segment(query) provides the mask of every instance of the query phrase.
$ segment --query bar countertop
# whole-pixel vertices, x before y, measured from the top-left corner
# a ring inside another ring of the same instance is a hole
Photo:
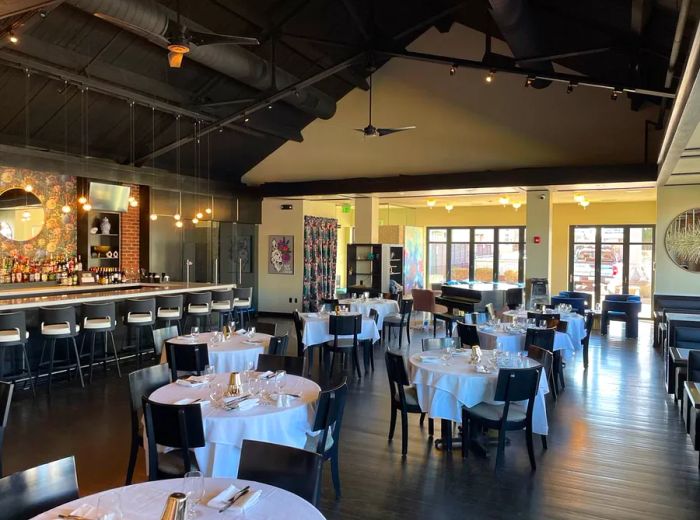
[[[162,295],[195,292],[205,290],[230,289],[234,284],[190,283],[167,282],[169,283],[131,283],[107,285],[60,286],[35,288],[22,288],[0,291],[0,312],[25,309],[31,309],[46,306],[69,305],[78,305],[82,303],[125,300],[130,298],[151,297]]]

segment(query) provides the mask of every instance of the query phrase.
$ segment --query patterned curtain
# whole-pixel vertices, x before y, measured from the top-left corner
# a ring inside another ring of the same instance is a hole
[[[317,311],[323,298],[335,298],[335,286],[337,247],[337,219],[304,216],[304,266],[303,311]]]

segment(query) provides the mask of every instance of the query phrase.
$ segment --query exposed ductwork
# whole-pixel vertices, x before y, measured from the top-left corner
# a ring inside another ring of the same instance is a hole
[[[539,31],[528,0],[490,0],[491,14],[508,45],[516,60],[540,56],[546,53],[538,35],[543,34],[543,31]],[[526,68],[553,74],[554,70],[551,60],[539,60],[528,64]],[[550,85],[551,81],[537,78],[530,85],[534,88],[544,88]]]
[[[260,91],[265,91],[271,88],[273,73],[272,66],[264,59],[236,45],[211,45],[194,48],[187,55],[187,60],[192,60],[235,79]],[[161,44],[159,40],[166,35],[170,18],[168,11],[154,0],[68,0],[67,3],[90,14],[101,14],[108,18],[124,22],[124,28],[134,27],[134,32],[140,31],[154,35],[153,41]],[[284,101],[306,112],[323,119],[329,119],[335,114],[336,104],[333,98],[319,90],[308,86],[293,96],[288,96]],[[277,67],[274,73],[277,89],[281,89],[299,81],[300,79]],[[197,30],[207,29],[186,18],[181,17],[182,24]]]

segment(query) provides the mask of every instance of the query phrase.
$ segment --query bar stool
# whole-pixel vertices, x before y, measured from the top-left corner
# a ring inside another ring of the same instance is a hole
[[[234,288],[233,291],[234,301],[233,305],[234,309],[234,315],[238,313],[240,325],[244,329],[244,313],[245,313],[249,324],[250,320],[250,313],[252,302],[252,286],[247,288]]]
[[[26,318],[24,312],[11,312],[9,313],[0,313],[0,380],[11,382],[26,376],[28,377],[33,394],[35,395],[35,389],[26,348],[26,344],[30,335],[26,329]],[[22,352],[23,364],[23,368],[18,372],[9,376],[5,376],[5,360],[7,352],[12,352],[16,348],[20,348]]]
[[[183,308],[184,304],[183,299],[183,295],[179,294],[180,295],[168,295],[158,296],[156,299],[156,319],[164,322],[166,327],[170,327],[172,321],[175,321],[178,333],[181,334],[181,321],[183,317]]]
[[[136,342],[135,346],[137,362],[137,367],[140,367],[141,359],[141,331],[146,327],[150,328],[152,339],[153,337],[153,328],[156,318],[156,303],[154,298],[146,298],[142,299],[130,299],[126,300],[124,323],[127,327],[128,331],[127,336],[128,341],[132,337],[132,333],[136,332]],[[155,341],[153,341],[153,350],[157,355]]]
[[[76,324],[76,316],[75,309],[71,306],[65,307],[40,307],[40,333],[44,342],[40,360],[36,375],[37,382],[40,375],[40,366],[48,364],[49,368],[48,379],[48,393],[51,394],[53,372],[55,367],[55,354],[56,340],[66,339],[66,351],[65,366],[59,368],[66,368],[70,378],[70,371],[75,367],[80,377],[81,387],[85,388],[77,345],[75,340],[81,328]],[[43,362],[44,350],[48,342],[49,348],[49,362]],[[72,343],[76,361],[74,366],[70,361],[70,343]]]
[[[92,384],[93,367],[95,360],[95,346],[97,334],[104,334],[104,355],[96,361],[102,362],[103,369],[106,373],[106,362],[113,357],[116,363],[119,377],[121,377],[121,373],[119,359],[113,334],[117,324],[116,315],[116,308],[114,302],[107,302],[103,303],[83,303],[81,307],[83,335],[80,352],[82,354],[86,337],[90,335],[89,381]],[[108,356],[108,338],[111,337],[113,350],[113,356]]]
[[[225,290],[212,290],[212,300],[211,309],[218,312],[218,326],[220,331],[224,324],[224,318],[227,317],[230,322],[233,318],[233,308],[234,298],[232,289]]]
[[[211,315],[212,305],[212,293],[208,291],[205,292],[191,293],[187,295],[187,302],[185,324],[186,326],[190,318],[195,319],[198,325],[204,332],[202,323],[208,324]]]

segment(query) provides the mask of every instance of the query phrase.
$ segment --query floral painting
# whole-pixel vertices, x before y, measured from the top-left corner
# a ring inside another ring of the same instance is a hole
[[[269,238],[269,252],[268,273],[273,274],[286,274],[290,275],[294,274],[294,237],[290,235],[271,235]]]
[[[22,242],[13,241],[0,236],[0,256],[20,256],[39,259],[49,256],[75,256],[77,246],[76,195],[76,177],[60,174],[54,171],[46,171],[0,166],[0,192],[13,188],[23,188],[27,185],[31,185],[34,193],[42,203],[45,217],[44,226],[35,238]],[[62,212],[62,207],[67,204],[73,210],[67,214]]]

